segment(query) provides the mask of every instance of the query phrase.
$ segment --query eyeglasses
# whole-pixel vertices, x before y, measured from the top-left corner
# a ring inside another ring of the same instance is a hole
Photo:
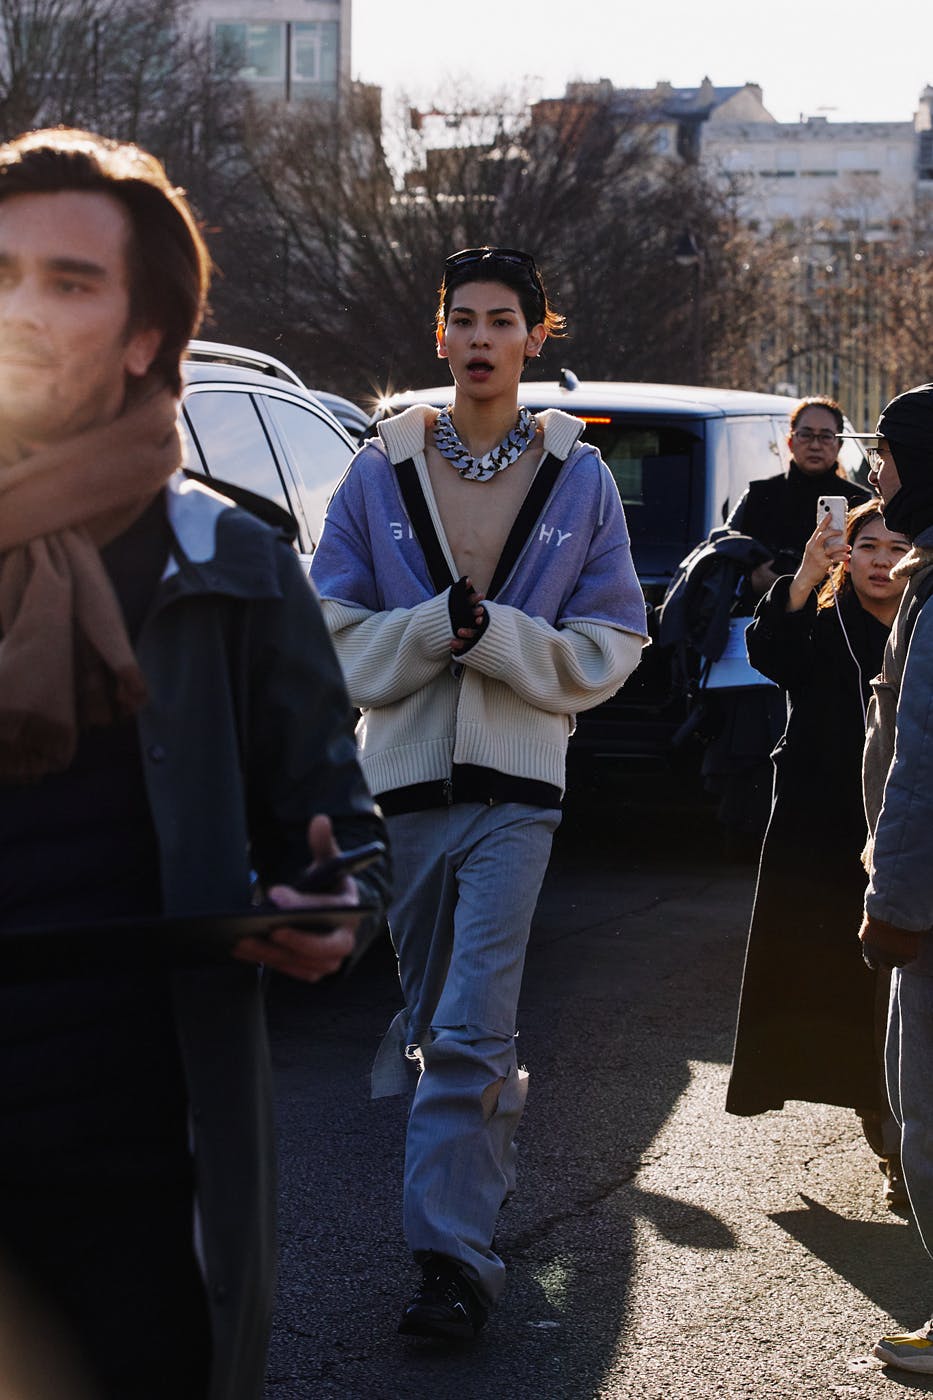
[[[815,432],[808,428],[795,430],[794,434],[805,446],[816,441],[822,448],[831,445],[835,446],[838,440],[837,434],[827,431]]]
[[[505,247],[483,246],[483,247],[464,249],[451,255],[445,259],[445,267],[447,271],[490,260],[514,264],[527,270],[536,280],[539,276],[535,262],[531,255],[520,250]]]

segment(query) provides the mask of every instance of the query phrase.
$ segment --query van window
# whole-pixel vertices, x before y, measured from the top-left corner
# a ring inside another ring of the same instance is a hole
[[[789,420],[771,416],[743,418],[732,416],[725,420],[725,434],[728,445],[730,486],[729,498],[725,505],[725,518],[733,509],[753,479],[778,475],[785,472],[789,455],[786,445],[786,437],[789,430]]]
[[[673,544],[679,546],[693,543],[696,537],[697,523],[694,516],[701,498],[697,478],[702,468],[702,439],[682,427],[633,421],[616,420],[609,424],[587,423],[584,437],[600,451],[619,488],[633,542],[642,541],[656,545]]]
[[[231,390],[189,391],[184,402],[184,409],[199,447],[207,473],[271,499],[291,514],[291,509],[268,439],[250,394]]]
[[[345,471],[352,453],[346,442],[323,417],[293,400],[270,394],[264,397],[264,405],[287,449],[287,458],[302,488],[301,494],[308,526],[317,541],[325,508],[332,493]]]

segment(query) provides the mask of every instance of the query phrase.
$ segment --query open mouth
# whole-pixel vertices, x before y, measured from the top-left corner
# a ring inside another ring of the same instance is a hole
[[[493,368],[492,364],[487,360],[479,358],[469,360],[466,367],[470,373],[491,373]]]

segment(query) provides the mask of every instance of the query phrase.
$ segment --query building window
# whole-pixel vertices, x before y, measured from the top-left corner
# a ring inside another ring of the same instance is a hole
[[[281,23],[251,23],[219,22],[214,25],[215,44],[219,53],[237,64],[239,77],[251,82],[283,82],[285,74],[285,25]]]
[[[918,165],[919,177],[922,181],[933,179],[933,131],[920,132],[919,139]]]
[[[338,23],[333,21],[297,22],[292,25],[292,78],[297,83],[336,87],[338,66]]]
[[[267,96],[290,98],[322,97],[336,99],[338,87],[339,50],[339,24],[335,21],[261,23],[222,21],[214,24],[214,41],[217,52],[234,64],[240,77],[264,90]]]

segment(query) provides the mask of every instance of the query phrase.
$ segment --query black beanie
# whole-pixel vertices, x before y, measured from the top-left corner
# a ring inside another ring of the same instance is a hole
[[[905,392],[891,400],[882,411],[876,429],[877,434],[893,444],[903,447],[920,449],[928,464],[928,469],[933,469],[933,383],[926,383]],[[896,456],[899,476],[904,477],[900,469],[900,458]]]
[[[878,436],[886,440],[892,452],[901,487],[883,508],[883,517],[889,529],[907,534],[911,539],[933,524],[933,382],[915,387],[892,399],[881,412],[876,429]]]

